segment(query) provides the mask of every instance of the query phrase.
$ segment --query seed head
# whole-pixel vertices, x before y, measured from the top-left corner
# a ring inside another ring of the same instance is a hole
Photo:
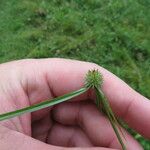
[[[103,79],[102,75],[99,71],[94,69],[95,70],[89,70],[87,74],[86,73],[85,83],[85,87],[90,88],[92,88],[97,87],[97,88],[101,87],[102,83],[103,83]]]

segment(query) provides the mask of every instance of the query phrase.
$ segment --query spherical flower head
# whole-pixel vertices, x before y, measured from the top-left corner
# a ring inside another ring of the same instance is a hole
[[[100,88],[102,86],[103,80],[102,74],[97,70],[93,69],[95,70],[89,70],[87,74],[86,73],[85,83],[85,87],[90,88],[95,88],[93,87]]]

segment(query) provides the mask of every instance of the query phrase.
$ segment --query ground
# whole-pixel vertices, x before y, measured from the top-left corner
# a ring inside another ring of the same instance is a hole
[[[98,64],[106,68],[127,82],[133,88],[148,98],[150,98],[150,33],[150,0],[122,0],[124,1],[116,0],[113,1],[109,0],[31,0],[1,0],[0,7],[0,63],[16,59],[31,58],[56,57],[69,58],[93,62]],[[146,150],[150,148],[150,142],[139,135],[134,135],[141,143]]]

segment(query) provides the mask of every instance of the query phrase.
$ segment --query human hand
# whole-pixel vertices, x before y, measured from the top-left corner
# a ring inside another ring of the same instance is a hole
[[[88,70],[93,69],[99,69],[104,78],[104,83],[102,88],[110,103],[115,114],[123,119],[133,128],[145,137],[150,138],[150,101],[133,90],[121,80],[111,73],[95,64],[84,62],[60,59],[42,59],[40,60],[25,60],[12,62],[0,65],[0,113],[3,113],[32,105],[48,99],[53,99],[53,98],[78,89],[82,87],[84,83],[84,77]],[[18,150],[34,149],[38,150],[42,149],[47,150],[54,150],[65,149],[65,147],[76,147],[76,149],[87,150],[102,150],[121,149],[114,132],[109,122],[104,115],[100,113],[92,102],[94,98],[94,94],[90,91],[80,96],[79,96],[70,102],[68,102],[52,107],[28,114],[23,115],[6,121],[0,122],[0,149],[5,150]],[[141,146],[125,131],[123,131],[126,138],[125,142],[128,150],[142,150]],[[80,148],[82,147],[88,147],[86,148]]]

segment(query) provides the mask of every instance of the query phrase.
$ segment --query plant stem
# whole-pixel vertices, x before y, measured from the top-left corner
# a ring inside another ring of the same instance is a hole
[[[120,127],[119,128],[119,124],[111,108],[107,99],[104,94],[99,88],[95,87],[94,87],[96,94],[97,97],[96,104],[100,104],[100,102],[103,108],[104,112],[108,118],[117,137],[119,142],[120,142],[121,145],[123,150],[126,150],[126,148],[125,144],[124,144],[119,132],[119,130],[120,130],[122,134],[123,134]],[[97,105],[99,109],[100,106],[101,105]]]
[[[36,111],[41,109],[55,105],[68,100],[77,96],[87,91],[89,89],[85,88],[80,88],[82,89],[77,90],[59,97],[55,98],[52,100],[47,100],[38,104],[36,104],[32,106],[30,106],[25,108],[10,112],[4,114],[0,114],[0,121],[8,119],[21,115],[25,113],[28,113]]]

